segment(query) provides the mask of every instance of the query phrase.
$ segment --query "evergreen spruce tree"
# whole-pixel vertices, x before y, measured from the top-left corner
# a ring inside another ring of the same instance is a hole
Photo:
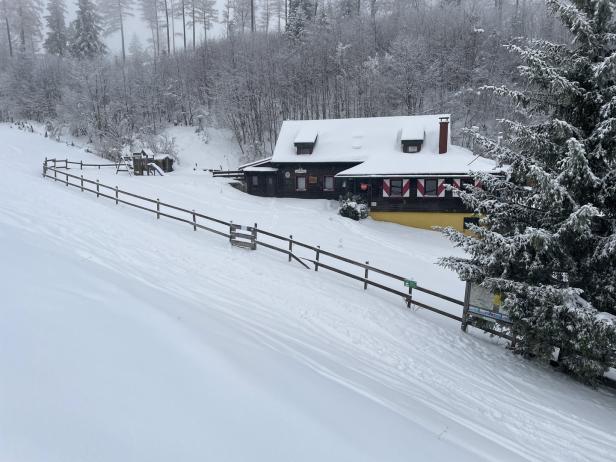
[[[70,46],[70,51],[73,57],[80,59],[91,59],[106,52],[106,48],[100,37],[102,29],[101,24],[101,20],[96,11],[95,4],[90,0],[79,0],[78,5],[77,18],[71,23]]]
[[[64,0],[50,0],[48,4],[48,15],[45,16],[47,27],[47,36],[43,45],[47,52],[54,55],[65,56],[68,42],[68,33],[65,21],[66,8],[65,5]]]
[[[313,3],[309,0],[289,0],[288,5],[288,18],[286,28],[287,33],[294,37],[298,37],[302,35],[308,23],[312,18],[314,7]]]
[[[469,187],[460,197],[481,216],[481,227],[473,227],[474,236],[466,236],[453,230],[445,231],[454,242],[468,251],[470,258],[444,258],[442,264],[457,271],[462,279],[479,283],[504,295],[504,306],[509,312],[518,338],[517,352],[548,359],[554,347],[560,347],[560,363],[564,370],[588,382],[595,382],[608,367],[616,363],[616,324],[608,313],[616,314],[616,32],[613,0],[575,0],[573,4],[558,0],[548,0],[548,4],[569,30],[573,39],[571,45],[534,41],[527,44],[513,44],[509,48],[521,58],[520,73],[526,83],[521,91],[501,87],[488,89],[511,99],[520,107],[521,120],[503,120],[504,140],[499,143],[474,133],[476,141],[490,155],[509,168],[506,179],[477,174],[482,188]]]

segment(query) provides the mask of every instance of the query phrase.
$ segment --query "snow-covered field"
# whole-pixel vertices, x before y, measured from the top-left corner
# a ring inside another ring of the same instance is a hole
[[[479,333],[463,334],[457,323],[427,312],[407,310],[401,300],[330,273],[309,271],[264,248],[254,252],[230,247],[226,239],[108,201],[40,177],[43,157],[96,160],[84,151],[0,124],[0,460],[13,461],[304,460],[361,461],[458,460],[607,461],[616,455],[616,395],[613,391],[588,389],[545,367],[514,357],[495,341]],[[202,145],[189,128],[172,128],[184,160],[177,172],[163,177],[132,177],[103,170],[83,170],[87,177],[226,220],[259,226],[417,279],[421,285],[461,298],[463,287],[455,275],[435,265],[436,258],[456,251],[437,233],[366,220],[358,223],[337,216],[335,202],[250,197],[192,166],[233,168],[235,150],[222,131],[213,132],[210,144]]]

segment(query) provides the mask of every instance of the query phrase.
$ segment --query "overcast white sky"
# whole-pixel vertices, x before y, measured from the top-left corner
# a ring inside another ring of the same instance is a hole
[[[151,32],[145,23],[141,18],[141,13],[138,0],[133,1],[135,6],[134,15],[126,21],[125,35],[126,43],[126,47],[130,43],[134,34],[138,37],[143,47],[149,46],[148,40],[151,38]],[[121,41],[119,32],[105,38],[106,43],[113,53],[119,52],[121,48]],[[77,7],[77,0],[66,0],[69,21],[75,18]],[[222,34],[224,29],[219,22],[208,32],[211,37]],[[181,34],[182,30],[181,21],[175,19],[175,32]],[[181,49],[183,44],[181,35],[176,35],[176,49]],[[224,0],[217,0],[218,15],[220,19]],[[192,31],[187,28],[187,39],[191,44],[192,38]],[[202,35],[200,26],[197,29],[197,39],[200,39]],[[111,0],[98,0],[98,3]],[[44,14],[48,14],[46,8]]]

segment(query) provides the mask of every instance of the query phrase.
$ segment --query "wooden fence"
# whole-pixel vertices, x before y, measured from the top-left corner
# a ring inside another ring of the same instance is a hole
[[[287,255],[289,262],[295,261],[308,270],[312,264],[314,271],[326,270],[360,282],[365,290],[371,286],[403,298],[407,306],[421,308],[460,322],[463,330],[469,325],[473,325],[473,319],[487,319],[469,311],[470,292],[468,284],[464,300],[460,300],[418,285],[410,279],[370,265],[368,261],[357,261],[294,239],[292,235],[287,237],[259,228],[256,223],[252,226],[242,226],[229,221],[222,220],[180,207],[119,189],[118,186],[111,186],[79,176],[68,173],[67,169],[78,165],[81,171],[85,167],[111,167],[117,164],[87,164],[55,159],[45,159],[43,166],[43,177],[52,179],[66,185],[78,188],[83,192],[89,192],[108,199],[155,214],[157,219],[164,217],[191,225],[194,231],[201,229],[229,239],[232,244],[237,245],[237,237],[246,239],[249,244],[239,245],[253,250],[262,247]],[[462,310],[462,317],[413,298],[413,290],[454,305]],[[510,335],[481,323],[475,327],[495,335],[511,340]],[[314,253],[314,257],[301,256],[295,253],[295,248]],[[490,321],[506,328],[509,323],[490,319]],[[395,282],[398,287],[403,283],[406,291],[391,287]],[[334,261],[346,265],[346,270],[334,265]],[[359,268],[360,274],[351,273],[349,268]],[[142,201],[148,205],[137,204],[129,199]],[[324,261],[322,257],[326,257],[332,261]],[[266,237],[272,240],[266,242]],[[373,275],[378,275],[378,281]],[[241,233],[242,229],[248,233]]]
[[[243,179],[244,177],[244,171],[232,170],[225,171],[221,170],[211,170],[213,177],[229,178],[234,179]]]

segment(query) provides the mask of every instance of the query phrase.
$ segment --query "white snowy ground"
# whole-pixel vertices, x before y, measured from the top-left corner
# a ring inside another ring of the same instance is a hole
[[[379,461],[471,460],[612,461],[616,450],[616,396],[612,391],[588,389],[555,372],[511,355],[500,344],[479,333],[463,334],[455,322],[427,312],[406,310],[401,300],[330,273],[309,271],[264,248],[254,252],[230,247],[226,239],[131,208],[40,178],[43,156],[95,160],[85,152],[0,124],[0,461],[208,460]],[[185,163],[180,170],[168,176],[136,178],[108,171],[84,170],[85,176],[234,222],[258,225],[415,278],[420,284],[461,298],[462,286],[454,275],[434,265],[435,258],[453,251],[437,233],[367,220],[357,223],[336,216],[334,203],[249,197]],[[172,129],[185,156],[200,163],[198,145],[186,129]],[[219,145],[203,146],[203,162],[230,156],[221,137]]]

